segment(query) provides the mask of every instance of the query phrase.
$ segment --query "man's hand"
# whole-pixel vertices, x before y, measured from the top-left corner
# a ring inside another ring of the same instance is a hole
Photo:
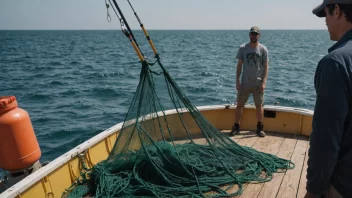
[[[265,89],[266,85],[266,83],[264,82],[260,85],[259,90],[262,94],[263,93]]]
[[[319,197],[315,195],[308,192],[307,192],[304,197],[305,198],[319,198]]]

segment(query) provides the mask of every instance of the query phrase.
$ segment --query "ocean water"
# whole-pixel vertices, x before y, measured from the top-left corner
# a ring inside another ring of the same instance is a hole
[[[123,121],[138,83],[141,64],[129,41],[120,31],[0,31],[0,96],[12,95],[16,96],[20,107],[26,110],[30,115],[42,152],[42,161],[52,160],[109,127]],[[161,56],[161,61],[193,104],[197,106],[234,103],[236,96],[235,80],[236,72],[236,61],[235,57],[239,46],[249,41],[248,31],[160,31],[154,30],[148,32]],[[305,108],[313,110],[315,101],[314,74],[318,61],[327,53],[327,49],[334,43],[329,40],[329,32],[322,30],[268,30],[262,32],[261,43],[267,46],[269,53],[269,72],[265,97],[265,104],[271,105],[278,101],[283,106]],[[136,30],[134,33],[144,54],[153,61],[153,53],[142,32]],[[247,103],[254,103],[251,97]]]

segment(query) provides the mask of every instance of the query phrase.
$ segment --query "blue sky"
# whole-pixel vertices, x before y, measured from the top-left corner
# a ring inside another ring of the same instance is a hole
[[[316,17],[312,13],[312,9],[323,1],[321,0],[214,0],[130,0],[145,26],[147,30],[156,29],[221,29],[226,30],[249,29],[251,25],[256,25],[264,29],[326,29],[325,19]],[[109,9],[112,19],[111,23],[107,22],[106,17],[105,0],[19,0],[15,1],[11,0],[0,0],[0,29],[66,29],[73,30],[84,29],[119,29],[120,27],[116,16],[111,8]],[[126,0],[117,0],[132,29],[139,29],[138,24]]]

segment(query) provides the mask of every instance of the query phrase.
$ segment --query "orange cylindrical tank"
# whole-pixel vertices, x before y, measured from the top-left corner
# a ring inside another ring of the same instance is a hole
[[[0,168],[9,171],[14,171],[23,169],[31,167],[35,163],[40,159],[41,155],[41,151],[36,137],[34,132],[30,118],[27,112],[19,107],[15,96],[5,96],[0,98]]]

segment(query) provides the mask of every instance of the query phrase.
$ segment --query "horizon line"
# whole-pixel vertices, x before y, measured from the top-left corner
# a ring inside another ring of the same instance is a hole
[[[0,29],[0,31],[121,31],[121,29]],[[151,30],[155,31],[250,31],[247,29],[148,29],[147,31]],[[277,29],[272,28],[268,29],[261,29],[261,31],[269,31],[273,30],[288,31],[292,30],[293,31],[297,30],[301,31],[308,30],[306,31],[315,30],[326,30],[327,32],[327,29],[298,29],[300,28],[294,29]],[[144,31],[141,29],[132,29],[130,30],[137,31]]]

